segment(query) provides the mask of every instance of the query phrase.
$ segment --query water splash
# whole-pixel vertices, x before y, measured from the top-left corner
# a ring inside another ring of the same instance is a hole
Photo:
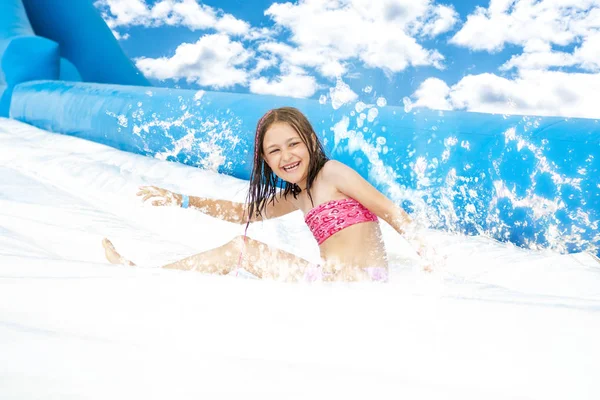
[[[132,110],[129,117],[124,114],[117,115],[111,112],[105,113],[116,119],[119,129],[131,127],[131,131],[138,139],[137,146],[158,159],[181,162],[186,164],[195,165],[208,170],[226,172],[231,170],[232,164],[226,155],[242,147],[240,137],[235,133],[240,121],[233,117],[227,119],[217,116],[203,116],[190,107],[198,106],[204,95],[204,91],[197,91],[193,99],[194,104],[187,104],[184,99],[180,97],[177,104],[170,107],[179,110],[171,116],[163,116],[156,113],[147,113],[144,109],[142,103],[137,103],[137,108]],[[165,147],[161,150],[155,152],[154,137],[168,139],[169,146]]]
[[[335,109],[338,109],[345,104],[349,103],[357,99],[358,95],[352,91],[348,84],[345,83],[341,78],[337,78],[336,86],[334,88],[330,88],[330,95],[332,107]]]
[[[590,185],[590,179],[597,179],[598,168],[594,163],[596,159],[592,150],[584,158],[584,165],[575,165],[566,172],[564,165],[573,150],[561,150],[561,142],[535,134],[542,125],[542,118],[524,117],[502,132],[488,135],[488,139],[468,138],[439,128],[444,126],[444,113],[439,113],[435,121],[428,121],[425,117],[420,121],[421,131],[412,133],[412,144],[407,141],[403,132],[391,132],[384,137],[377,134],[378,129],[385,133],[387,128],[378,126],[379,109],[374,105],[358,99],[350,111],[333,125],[335,155],[348,154],[355,160],[355,168],[362,170],[375,185],[398,204],[407,205],[421,223],[455,232],[483,234],[503,241],[509,240],[523,247],[534,249],[548,248],[563,252],[587,250],[596,253],[600,251],[599,210],[589,208],[585,196],[593,197],[589,190],[598,190],[600,184]],[[405,143],[406,153],[404,157],[388,155],[390,141],[395,152],[402,151],[399,142]],[[405,104],[405,112],[411,112],[410,98]],[[385,105],[384,101],[377,101],[377,106]],[[411,118],[420,118],[416,113]]]

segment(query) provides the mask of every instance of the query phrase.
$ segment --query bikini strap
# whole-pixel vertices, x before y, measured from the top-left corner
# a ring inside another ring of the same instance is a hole
[[[242,248],[240,251],[239,257],[238,259],[238,263],[235,276],[237,277],[239,273],[239,269],[241,268],[241,264],[244,251],[245,253],[247,242],[247,232],[249,225],[250,221],[248,217],[248,221],[245,228],[244,233],[244,240]]]

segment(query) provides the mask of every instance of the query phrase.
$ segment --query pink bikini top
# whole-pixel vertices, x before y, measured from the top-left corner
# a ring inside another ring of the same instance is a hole
[[[349,198],[348,199],[334,200],[321,204],[307,212],[305,216],[305,221],[318,243],[320,245],[332,235],[348,227],[358,223],[367,222],[378,222],[377,216],[370,211],[356,200]]]

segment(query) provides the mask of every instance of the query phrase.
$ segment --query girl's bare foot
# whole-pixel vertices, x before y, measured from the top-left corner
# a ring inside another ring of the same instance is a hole
[[[108,261],[113,264],[122,264],[130,266],[135,266],[134,263],[122,257],[116,250],[111,242],[107,238],[103,238],[102,244],[105,250],[105,255]]]

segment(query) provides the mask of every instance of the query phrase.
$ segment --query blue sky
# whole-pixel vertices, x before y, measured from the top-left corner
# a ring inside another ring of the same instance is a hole
[[[163,86],[312,98],[335,104],[360,100],[368,102],[384,97],[389,105],[399,105],[409,109],[425,108],[515,114],[553,115],[600,118],[600,14],[600,0],[509,0],[442,2],[426,0],[305,0],[292,2],[224,0],[98,0],[96,4],[128,55],[154,84]]]

